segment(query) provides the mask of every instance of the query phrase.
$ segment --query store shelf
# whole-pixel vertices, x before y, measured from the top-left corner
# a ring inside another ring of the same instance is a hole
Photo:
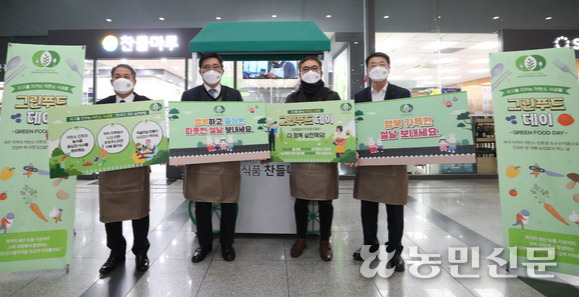
[[[477,168],[477,173],[496,173],[497,171],[497,158],[495,157],[477,157],[477,164],[476,162]]]
[[[475,142],[490,142],[494,143],[495,141],[494,137],[492,138],[477,138],[476,137]]]
[[[475,153],[477,157],[476,170],[477,173],[489,173],[493,174],[497,172],[496,151],[494,133],[495,129],[494,124],[494,118],[487,116],[484,117],[474,116],[472,118],[473,129],[472,129],[475,142]]]

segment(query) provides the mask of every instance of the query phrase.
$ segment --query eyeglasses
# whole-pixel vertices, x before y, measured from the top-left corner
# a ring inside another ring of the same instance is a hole
[[[222,67],[219,65],[206,65],[202,67],[203,71],[216,70],[220,70]]]
[[[379,63],[374,63],[368,64],[370,65],[367,67],[372,68],[379,66],[382,67],[389,67],[389,66],[386,62],[383,62]]]
[[[314,66],[308,67],[310,66],[306,66],[301,69],[301,72],[306,72],[311,70],[314,71],[319,71],[320,68],[318,66]]]

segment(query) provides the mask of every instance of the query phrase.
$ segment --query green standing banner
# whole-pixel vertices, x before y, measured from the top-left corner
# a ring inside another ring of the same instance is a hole
[[[358,133],[358,151],[360,158],[359,165],[399,165],[422,164],[459,163],[476,163],[474,142],[466,92],[458,92],[439,95],[389,100],[356,104],[356,118]]]
[[[265,159],[269,158],[269,149],[265,119],[265,102],[208,102],[196,101],[194,102],[170,102],[169,107],[170,133],[171,137],[170,148],[170,165],[180,165],[202,163]]]
[[[47,109],[59,108],[81,104],[85,48],[81,46],[65,46],[8,44],[6,71],[0,126],[0,189],[0,272],[9,272],[51,269],[68,269],[71,260],[75,211],[75,178],[50,180],[48,174],[48,144],[46,139],[47,119]]]
[[[162,101],[142,101],[115,105],[114,108],[107,104],[88,106],[52,109],[48,111],[49,146],[50,157],[49,170],[51,178],[56,178],[131,168],[168,162],[168,144],[165,111]]]
[[[274,162],[356,162],[356,127],[354,119],[354,102],[341,100],[339,101],[320,101],[303,103],[267,104],[267,116],[264,120],[271,134],[269,140],[272,145],[271,157]]]
[[[579,114],[579,90],[574,52],[568,48],[497,53],[491,55],[490,60],[498,158],[498,169],[504,241],[505,247],[512,247],[510,259],[510,266],[535,265],[540,261],[551,271],[579,275],[579,187],[574,186],[579,179],[579,124],[575,119]]]

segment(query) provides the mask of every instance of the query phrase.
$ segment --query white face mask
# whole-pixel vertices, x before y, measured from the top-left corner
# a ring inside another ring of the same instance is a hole
[[[306,83],[313,84],[317,83],[321,78],[321,76],[319,73],[310,70],[304,74],[302,74],[301,79],[303,81]]]
[[[211,71],[204,72],[202,75],[204,81],[209,85],[213,85],[218,84],[221,78],[221,73],[218,72],[213,70],[209,70]]]
[[[389,72],[389,71],[387,68],[379,66],[375,67],[367,74],[372,81],[379,82],[386,80],[388,76]]]
[[[130,92],[133,88],[134,87],[133,82],[127,79],[123,78],[119,78],[113,81],[113,87],[114,91],[120,94],[126,94]]]

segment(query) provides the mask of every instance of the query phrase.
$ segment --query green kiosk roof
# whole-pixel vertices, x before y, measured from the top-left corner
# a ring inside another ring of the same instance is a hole
[[[217,52],[226,60],[230,61],[283,59],[284,60],[298,60],[310,55],[318,55],[330,50],[330,41],[313,21],[280,21],[278,22],[230,22],[210,23],[197,34],[190,42],[190,52]]]

